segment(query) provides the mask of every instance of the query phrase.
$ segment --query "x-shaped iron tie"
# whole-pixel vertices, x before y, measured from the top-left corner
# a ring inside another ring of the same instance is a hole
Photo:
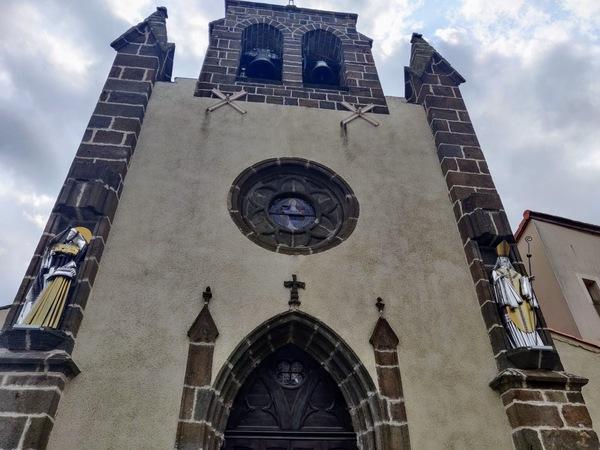
[[[219,90],[213,87],[212,93],[221,99],[221,101],[212,106],[208,107],[206,111],[208,112],[212,112],[216,110],[225,105],[229,105],[237,111],[242,114],[246,114],[246,111],[241,108],[234,103],[233,102],[247,95],[247,92],[243,89],[239,92],[231,94],[225,94]]]
[[[363,119],[372,125],[376,127],[380,125],[378,122],[364,115],[376,106],[373,104],[369,104],[363,107],[357,107],[347,102],[340,102],[343,106],[353,113],[353,114],[340,122],[341,126],[346,128],[349,123],[358,118],[362,118]]]

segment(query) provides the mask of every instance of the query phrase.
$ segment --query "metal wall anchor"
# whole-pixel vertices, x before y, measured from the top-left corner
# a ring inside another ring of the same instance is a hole
[[[218,89],[213,88],[211,92],[221,99],[221,101],[212,106],[208,107],[206,111],[209,113],[214,111],[225,105],[229,105],[237,111],[242,114],[248,113],[233,102],[247,95],[247,92],[243,89],[239,92],[231,94],[225,94]]]
[[[365,114],[373,109],[376,106],[373,104],[369,104],[363,107],[358,108],[351,104],[347,102],[340,102],[343,106],[353,113],[352,115],[341,121],[340,125],[344,128],[346,128],[348,124],[358,118],[362,118],[373,126],[378,127],[380,123],[366,116]]]

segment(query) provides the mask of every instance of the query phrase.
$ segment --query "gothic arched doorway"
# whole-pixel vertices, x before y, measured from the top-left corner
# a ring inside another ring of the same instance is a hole
[[[225,434],[225,450],[355,450],[357,442],[347,405],[339,388],[327,371],[305,352],[291,343],[279,349],[267,358],[250,374],[237,394],[230,413]]]
[[[356,443],[354,447],[331,447],[327,450],[343,450],[347,448],[382,449],[395,448],[388,443],[390,435],[386,428],[389,418],[387,405],[381,397],[369,373],[358,357],[343,339],[326,325],[308,314],[296,310],[285,312],[271,318],[256,328],[241,341],[221,367],[212,384],[196,387],[183,397],[184,421],[179,422],[183,427],[178,433],[176,448],[214,450],[227,448],[224,440],[232,407],[240,391],[258,367],[280,349],[291,345],[303,352],[327,372],[341,393],[350,413]],[[291,442],[288,447],[267,445],[263,450],[321,450],[328,447],[291,447]],[[238,450],[261,450],[256,446],[252,447],[247,441],[237,441]]]

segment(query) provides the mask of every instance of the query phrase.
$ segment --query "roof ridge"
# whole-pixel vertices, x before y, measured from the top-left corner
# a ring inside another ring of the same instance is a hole
[[[600,235],[600,225],[593,224],[550,214],[529,210],[525,210],[523,213],[523,218],[519,225],[515,234],[515,239],[519,241],[527,225],[531,219],[536,219],[543,222],[549,223],[584,232]]]

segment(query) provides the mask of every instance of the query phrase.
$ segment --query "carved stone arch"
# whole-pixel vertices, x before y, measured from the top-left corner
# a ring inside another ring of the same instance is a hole
[[[325,84],[321,87],[327,88],[327,84],[334,86],[346,86],[348,77],[347,54],[354,54],[357,50],[353,40],[346,34],[338,29],[325,24],[317,23],[308,25],[302,25],[294,30],[294,35],[295,41],[300,43],[302,51],[302,59],[303,83],[310,85],[314,85]],[[336,75],[332,78],[336,81],[330,81],[326,83],[321,83],[310,80],[308,75],[314,62],[306,61],[308,48],[306,43],[311,40],[313,33],[318,36],[316,41],[322,41],[324,39],[336,44],[333,46],[328,46],[332,50],[325,51],[325,55],[335,48],[337,56],[330,55],[324,59],[330,66]],[[323,38],[328,35],[331,36],[328,38]]]
[[[284,77],[283,72],[292,72],[295,70],[289,67],[291,49],[295,43],[292,33],[292,30],[287,26],[271,18],[263,17],[252,17],[238,22],[232,30],[239,35],[241,40],[246,30],[253,26],[259,25],[271,27],[280,33],[282,44],[282,52],[278,55],[281,59],[281,63],[284,67],[279,67],[280,73],[278,81],[282,81]],[[241,71],[241,66],[238,66],[238,71]],[[239,56],[243,57],[243,53]],[[242,47],[244,45],[242,41]]]
[[[346,34],[335,28],[328,25],[316,22],[309,25],[303,25],[298,27],[293,30],[293,38],[301,40],[304,34],[308,32],[317,30],[321,30],[329,32],[333,34],[341,40],[343,45],[352,39]]]
[[[256,367],[276,350],[290,343],[300,348],[322,365],[339,387],[348,406],[359,448],[368,449],[384,449],[393,448],[385,440],[385,424],[389,418],[384,404],[370,375],[358,357],[343,339],[326,325],[308,314],[297,311],[289,311],[271,318],[251,332],[236,348],[220,370],[211,388],[205,390],[201,398],[196,399],[197,408],[193,419],[206,425],[195,448],[218,450],[222,444],[230,410],[237,394],[244,382]]]
[[[281,32],[283,39],[283,49],[284,47],[283,55],[284,61],[287,57],[290,44],[294,43],[294,38],[292,30],[287,26],[275,20],[263,17],[253,17],[248,19],[245,19],[237,23],[233,31],[242,35],[244,29],[248,28],[250,26],[258,24],[264,24],[272,26]]]
[[[292,30],[288,27],[280,22],[269,18],[261,17],[251,17],[253,18],[245,19],[240,21],[235,25],[234,32],[240,32],[249,26],[257,24],[266,24],[272,26],[282,32],[284,39],[292,35]]]

